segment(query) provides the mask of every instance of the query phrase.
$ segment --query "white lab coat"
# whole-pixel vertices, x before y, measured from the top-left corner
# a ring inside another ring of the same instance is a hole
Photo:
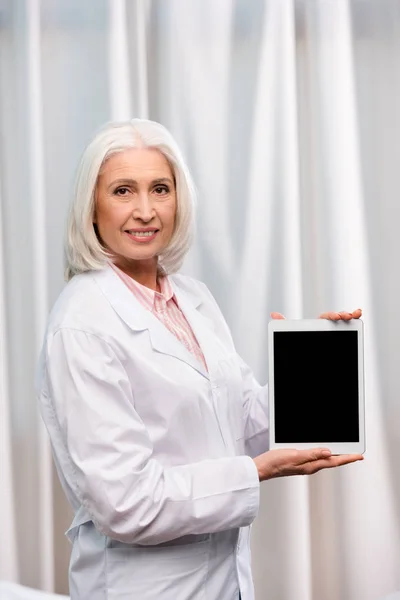
[[[249,527],[257,514],[259,502],[259,481],[255,465],[250,457],[268,450],[267,389],[259,385],[236,353],[229,330],[215,301],[204,284],[186,276],[176,275],[170,277],[179,305],[193,329],[206,359],[208,372],[156,317],[144,309],[112,269],[108,268],[75,276],[63,290],[50,315],[37,374],[37,391],[42,416],[50,436],[55,462],[63,488],[75,512],[75,517],[67,534],[72,543],[70,567],[70,594],[72,600],[236,600],[241,590],[242,600],[252,600],[254,596],[250,568]]]

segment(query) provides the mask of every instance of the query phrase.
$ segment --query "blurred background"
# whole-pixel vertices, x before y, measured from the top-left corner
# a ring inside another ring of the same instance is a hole
[[[253,527],[253,566],[257,600],[381,600],[400,589],[400,385],[399,374],[400,220],[400,0],[0,0],[0,579],[34,589],[68,595],[67,575],[70,547],[64,535],[72,516],[55,475],[47,437],[38,415],[34,389],[35,368],[49,310],[64,285],[62,255],[65,217],[79,156],[96,129],[106,121],[143,117],[160,121],[171,130],[183,150],[199,189],[197,240],[182,270],[207,282],[229,322],[238,350],[264,384],[267,380],[267,326],[270,311],[280,311],[290,318],[315,317],[322,311],[362,308],[365,325],[367,448],[364,462],[308,478],[273,480],[262,485],[261,511]],[[339,361],[327,367],[332,377],[347,366]],[[335,411],[321,396],[321,411]],[[298,382],[298,402],[307,393]]]

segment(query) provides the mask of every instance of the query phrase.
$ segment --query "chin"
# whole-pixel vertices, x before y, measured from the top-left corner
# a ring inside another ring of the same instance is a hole
[[[124,260],[133,261],[148,261],[153,260],[157,261],[159,252],[152,251],[144,252],[146,251],[140,252],[134,252],[130,251],[132,252],[121,253],[121,256],[126,259]]]
[[[163,251],[166,245],[160,245],[159,243],[153,245],[149,244],[148,246],[138,247],[138,243],[135,247],[131,244],[122,244],[115,248],[114,255],[126,261],[149,261],[153,260],[157,262],[159,256]]]

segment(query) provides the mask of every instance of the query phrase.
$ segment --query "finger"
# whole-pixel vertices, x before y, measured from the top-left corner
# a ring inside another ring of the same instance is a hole
[[[327,312],[323,313],[318,317],[321,319],[325,319],[335,321],[341,320],[341,318],[340,313],[331,311],[332,312]]]
[[[328,458],[332,456],[332,451],[327,448],[321,447],[323,448],[316,448],[312,450],[312,452],[311,456],[312,456],[311,460],[316,460]]]
[[[341,320],[348,321],[352,319],[359,319],[362,315],[362,309],[359,308],[352,312],[345,311],[337,312],[331,311],[323,313],[319,316],[319,318],[336,321]]]
[[[346,311],[343,311],[339,313],[341,320],[348,321],[352,319],[353,317],[352,313],[350,313]]]
[[[330,465],[334,466],[359,460],[363,460],[363,455],[359,454],[347,454],[333,455],[330,449],[323,447],[301,450],[297,450],[297,460],[298,464],[302,464],[314,462],[322,460],[324,461],[328,460]]]
[[[362,310],[361,309],[357,309],[351,313],[346,311],[341,311],[339,314],[342,320],[343,320],[347,321],[352,319],[356,319],[360,318],[362,314]]]
[[[338,466],[362,460],[364,460],[364,456],[361,454],[343,454],[345,455],[340,455],[334,456],[335,462]]]
[[[271,312],[270,315],[272,319],[276,319],[277,320],[281,319],[285,319],[284,315],[280,314],[282,313],[275,312]]]
[[[344,466],[348,464],[363,460],[365,458],[361,455],[335,455],[326,458],[322,458],[305,464],[300,467],[302,472],[307,475],[316,473],[322,470],[327,469],[335,468]]]
[[[322,447],[320,448],[315,448],[300,450],[297,451],[296,455],[295,460],[297,464],[302,465],[323,459],[331,457],[331,451],[327,448]]]
[[[319,470],[329,468],[334,468],[347,465],[348,464],[364,460],[363,455],[357,454],[351,454],[349,455],[333,455],[329,457],[316,461],[312,464]]]

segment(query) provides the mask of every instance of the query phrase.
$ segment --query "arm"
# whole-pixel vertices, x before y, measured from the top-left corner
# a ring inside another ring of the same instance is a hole
[[[188,534],[209,533],[249,525],[257,514],[259,498],[259,481],[257,469],[252,459],[246,456],[222,458],[167,468],[154,458],[152,444],[146,428],[134,408],[131,386],[124,368],[110,346],[97,336],[80,331],[63,329],[48,339],[40,395],[42,413],[67,482],[90,515],[95,525],[103,534],[126,543],[157,544]]]

